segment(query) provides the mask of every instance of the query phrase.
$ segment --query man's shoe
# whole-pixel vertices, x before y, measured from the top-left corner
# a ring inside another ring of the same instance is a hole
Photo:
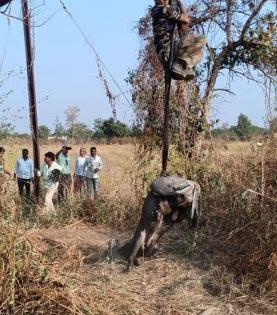
[[[184,68],[178,63],[176,61],[173,65],[171,72],[171,77],[175,80],[186,80],[186,70],[184,70]]]
[[[196,76],[194,71],[191,69],[184,69],[180,64],[176,63],[175,63],[172,68],[172,71],[171,75],[174,80],[180,80],[189,81],[194,80]]]
[[[183,80],[188,81],[190,81],[195,79],[196,75],[194,71],[191,69],[187,69],[184,71],[185,79]]]

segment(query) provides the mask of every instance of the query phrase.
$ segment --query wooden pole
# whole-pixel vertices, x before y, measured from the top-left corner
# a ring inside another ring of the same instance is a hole
[[[164,105],[164,125],[163,138],[162,161],[162,176],[166,176],[167,174],[167,170],[169,154],[170,140],[170,105],[171,87],[171,83],[172,79],[171,75],[171,71],[174,59],[174,36],[176,28],[176,23],[175,23],[172,34],[170,48],[170,54],[166,71],[165,72],[165,82]]]
[[[33,149],[34,164],[35,170],[40,170],[40,158],[38,136],[38,124],[37,117],[36,94],[35,88],[34,67],[34,55],[31,42],[30,21],[30,17],[27,0],[21,0],[23,23],[26,57],[28,82],[29,105],[30,119]],[[39,179],[35,171],[34,184],[34,189],[35,201],[38,205],[39,201],[40,191],[39,183]]]
[[[163,140],[162,161],[162,176],[166,176],[167,172],[168,160],[169,155],[170,139],[170,104],[171,84],[171,75],[169,71],[166,71],[165,78],[165,84],[164,105],[164,125]]]
[[[173,29],[171,37],[170,50],[170,54],[168,63],[167,68],[165,72],[165,82],[164,105],[164,125],[163,138],[162,161],[162,176],[167,176],[168,161],[169,157],[170,139],[171,134],[170,133],[170,107],[171,85],[172,79],[171,74],[171,70],[173,65],[174,59],[174,46],[175,44],[174,37],[176,30],[177,23],[175,23]],[[186,13],[183,6],[181,0],[174,0],[176,1],[170,0],[170,4],[174,10],[179,10],[180,13]],[[179,28],[179,35],[181,38],[181,31]]]

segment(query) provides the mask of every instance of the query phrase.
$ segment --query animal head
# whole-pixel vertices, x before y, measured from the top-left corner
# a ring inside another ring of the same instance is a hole
[[[180,190],[176,191],[178,203],[179,203],[180,207],[190,204],[191,204],[191,219],[195,218],[196,217],[198,218],[201,214],[201,189],[199,184],[193,181],[187,181],[187,186]]]

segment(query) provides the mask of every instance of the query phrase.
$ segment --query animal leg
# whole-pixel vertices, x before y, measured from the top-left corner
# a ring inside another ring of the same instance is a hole
[[[164,222],[164,215],[162,214],[160,214],[158,221],[158,223],[155,228],[150,238],[148,239],[146,248],[147,252],[148,252],[153,255],[158,249],[159,245],[159,241],[162,236],[169,230],[170,226]]]
[[[128,260],[129,260],[128,269],[138,264],[137,257],[137,255],[140,249],[144,252],[146,239],[147,239],[149,234],[150,228],[149,224],[144,224],[142,223],[144,222],[140,221],[136,232],[133,241],[133,247]]]

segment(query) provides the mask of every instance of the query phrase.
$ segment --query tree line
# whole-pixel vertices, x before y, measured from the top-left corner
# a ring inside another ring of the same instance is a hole
[[[62,124],[58,117],[55,121],[53,131],[48,125],[39,125],[39,138],[43,139],[47,139],[50,137],[67,137],[73,139],[85,139],[87,140],[93,138],[113,138],[136,137],[142,132],[139,126],[135,124],[129,126],[125,123],[120,121],[117,119],[112,117],[107,119],[103,119],[99,118],[94,120],[92,129],[86,124],[79,121],[80,108],[76,106],[69,106],[65,111],[65,124]],[[22,134],[15,132],[15,127],[10,123],[2,122],[0,125],[0,139],[11,137],[30,137],[30,135],[25,133]]]
[[[67,137],[73,139],[83,139],[88,140],[92,138],[114,138],[137,137],[143,133],[142,125],[134,124],[130,126],[112,117],[107,119],[103,119],[99,118],[94,120],[92,129],[84,123],[79,121],[80,108],[76,106],[69,106],[65,111],[65,124],[61,123],[57,117],[52,131],[48,125],[39,125],[39,138],[43,139],[47,139],[50,137]],[[236,126],[229,126],[225,123],[220,127],[213,127],[212,131],[212,135],[217,138],[222,138],[230,140],[237,140],[246,141],[256,136],[262,136],[271,133],[277,132],[277,118],[272,119],[269,123],[268,129],[253,125],[249,117],[244,114],[239,114]],[[10,123],[1,122],[0,125],[0,139],[11,137],[19,137],[26,138],[31,136],[25,133],[21,134],[15,132],[15,127]],[[215,125],[219,123],[219,121],[215,121]]]
[[[218,128],[214,128],[212,131],[212,135],[217,138],[222,138],[230,140],[234,140],[238,139],[242,141],[247,141],[257,136],[263,136],[268,134],[277,132],[277,118],[273,118],[269,123],[269,128],[263,128],[252,124],[251,120],[244,114],[240,114],[237,121],[237,125],[233,126],[229,126],[225,124]]]

